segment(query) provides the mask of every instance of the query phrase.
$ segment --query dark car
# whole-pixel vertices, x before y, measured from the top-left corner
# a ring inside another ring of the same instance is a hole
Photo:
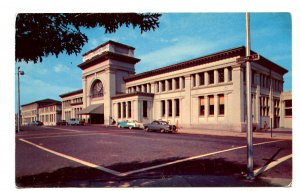
[[[36,120],[38,121],[33,121],[28,125],[35,126],[42,126],[43,124],[43,122]]]
[[[57,122],[56,125],[59,126],[66,126],[67,124],[66,120],[61,120]]]
[[[153,122],[149,124],[145,124],[144,127],[145,131],[158,131],[163,133],[166,132],[170,132],[174,133],[177,132],[177,129],[175,125],[170,125],[168,122],[159,120],[157,120],[153,121]]]

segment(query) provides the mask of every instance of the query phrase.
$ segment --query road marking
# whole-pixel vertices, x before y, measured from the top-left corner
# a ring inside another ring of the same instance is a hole
[[[238,146],[240,147],[236,147],[219,151],[214,152],[200,155],[195,156],[186,158],[162,164],[153,166],[140,169],[126,172],[120,174],[120,176],[127,176],[131,174],[147,171],[154,169],[155,169],[171,165],[179,163],[188,161],[205,157],[218,154],[227,152],[240,149],[246,148],[248,146]],[[262,145],[271,143],[285,141],[283,140],[274,140],[276,141],[272,141],[257,143],[252,145],[255,146]]]
[[[82,160],[68,155],[63,154],[47,148],[41,146],[31,142],[24,139],[18,139],[21,141],[36,147],[42,150],[49,152],[53,154],[61,157],[81,164],[86,166],[100,170],[111,174],[117,176],[119,176],[120,172],[115,171],[98,165],[96,165],[92,163],[85,161]]]
[[[63,134],[57,135],[43,136],[27,137],[25,138],[27,139],[35,139],[48,138],[52,138],[65,137],[69,137],[82,136],[97,135],[105,135],[109,133],[101,133],[97,132],[93,132],[91,133],[83,133],[79,134],[81,133],[73,134],[65,134],[61,135]]]
[[[100,166],[94,164],[71,156],[60,153],[42,146],[36,144],[24,139],[18,139],[21,141],[36,147],[47,152],[49,152],[55,155],[62,157],[89,167],[97,169],[108,173],[117,176],[122,177],[127,176],[131,174],[147,171],[175,164],[205,157],[218,154],[227,152],[235,150],[242,149],[247,147],[246,145],[218,151],[210,153],[195,156],[166,163],[158,165],[148,167],[136,170],[125,172],[123,173]],[[286,140],[274,140],[276,141],[272,141],[257,143],[252,145],[255,146],[262,145],[271,143],[284,141]],[[88,135],[90,134],[85,134]]]
[[[77,130],[67,129],[57,128],[51,127],[44,127],[47,129],[52,129],[64,131],[78,132],[84,132],[82,131]]]
[[[257,176],[266,171],[274,167],[287,160],[291,158],[292,158],[292,154],[291,154],[289,155],[288,155],[279,159],[268,164],[260,168],[255,170],[254,172],[254,176]]]

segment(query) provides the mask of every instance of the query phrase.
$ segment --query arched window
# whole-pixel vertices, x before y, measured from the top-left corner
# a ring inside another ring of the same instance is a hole
[[[93,84],[91,88],[90,95],[91,98],[100,97],[104,96],[103,95],[103,85],[101,81],[100,80],[96,80]]]

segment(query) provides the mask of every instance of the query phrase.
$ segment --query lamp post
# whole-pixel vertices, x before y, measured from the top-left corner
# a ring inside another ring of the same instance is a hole
[[[18,119],[17,124],[18,122],[17,127],[17,132],[21,131],[20,130],[20,75],[24,75],[25,74],[23,70],[22,72],[20,69],[20,67],[18,67]]]

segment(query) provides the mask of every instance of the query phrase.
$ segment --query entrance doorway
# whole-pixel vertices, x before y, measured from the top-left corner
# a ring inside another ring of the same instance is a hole
[[[90,114],[90,123],[93,124],[104,124],[104,114]]]

